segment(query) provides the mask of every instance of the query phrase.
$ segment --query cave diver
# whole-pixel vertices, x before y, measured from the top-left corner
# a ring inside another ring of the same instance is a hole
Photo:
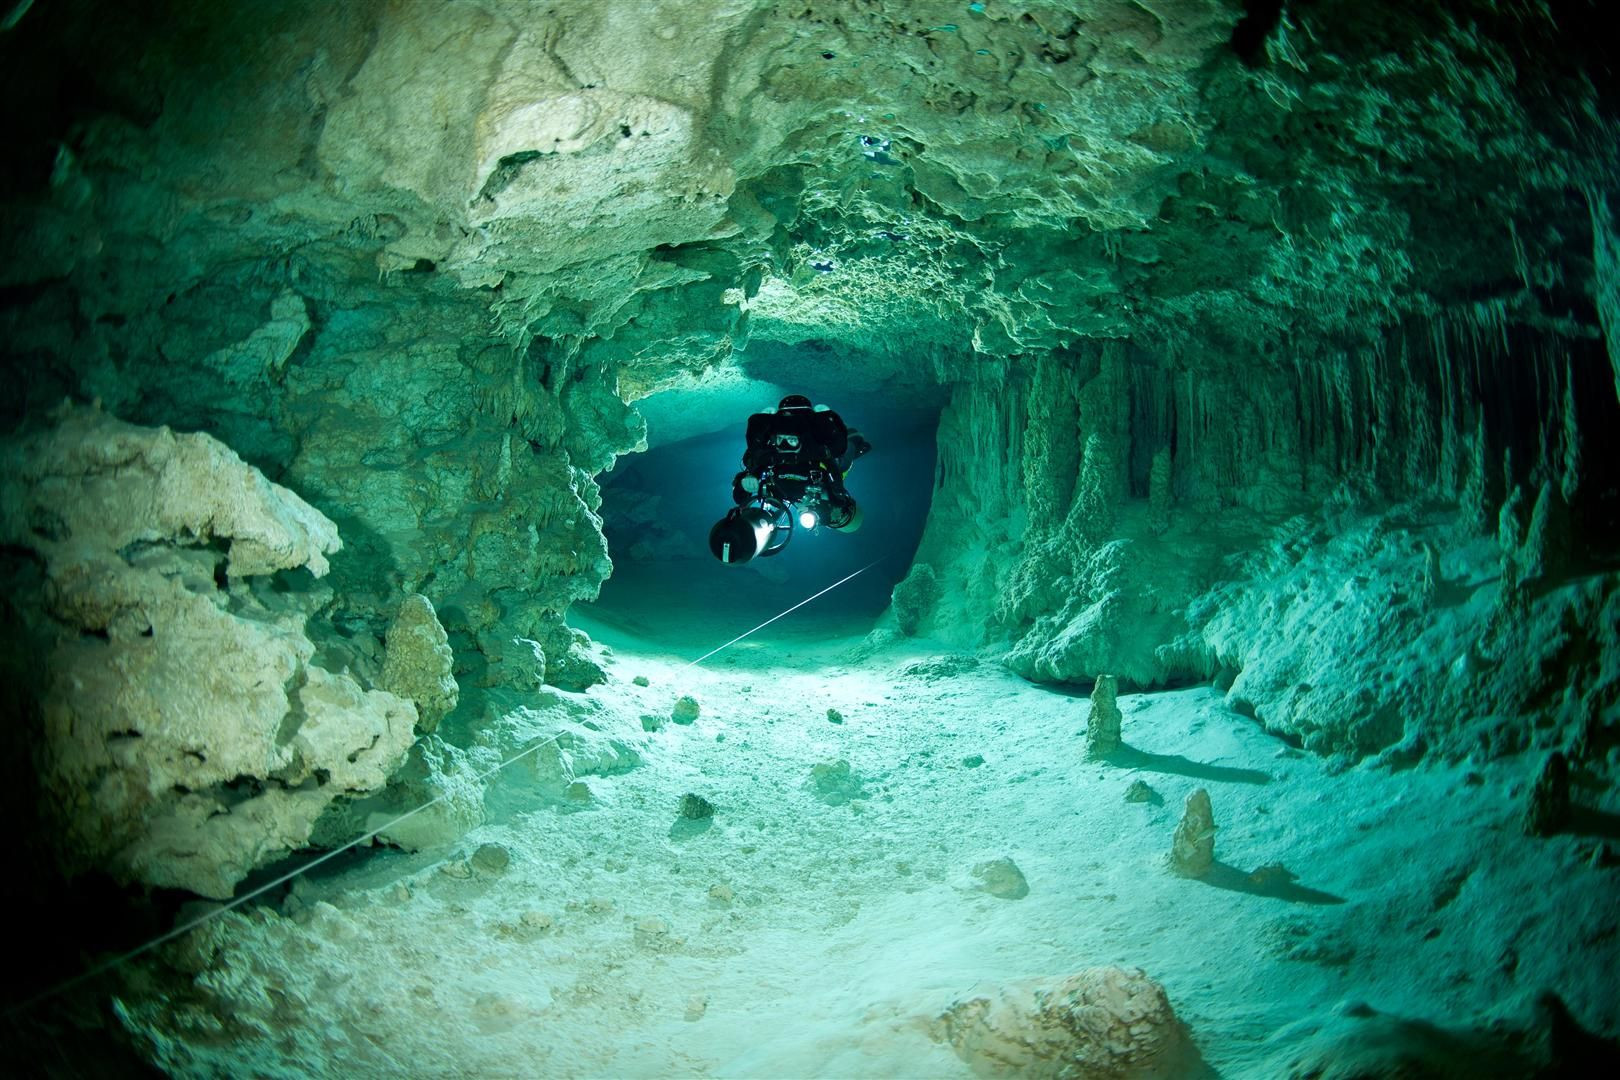
[[[822,524],[835,531],[852,532],[860,526],[863,512],[844,484],[853,462],[872,449],[870,442],[826,405],[813,405],[807,396],[792,394],[782,398],[778,406],[752,415],[747,423],[743,470],[733,478],[733,508],[710,532],[710,550],[724,563],[743,563],[754,557],[774,555],[790,540],[795,522],[808,531]]]

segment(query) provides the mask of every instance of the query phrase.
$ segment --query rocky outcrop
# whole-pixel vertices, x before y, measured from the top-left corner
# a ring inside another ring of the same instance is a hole
[[[905,578],[893,588],[891,609],[901,634],[915,636],[932,611],[939,598],[939,584],[933,568],[925,563],[918,562],[911,567]]]
[[[330,594],[296,582],[283,591],[258,587],[275,570],[324,575],[340,541],[332,523],[295,495],[272,483],[208,435],[137,428],[90,409],[64,409],[50,429],[6,445],[0,528],[5,543],[34,552],[44,565],[43,608],[48,617],[40,751],[42,794],[61,830],[57,854],[68,873],[101,867],[120,879],[225,897],[248,871],[308,842],[315,821],[335,799],[380,788],[411,745],[416,711],[408,701],[315,666],[305,620]]]
[[[417,710],[417,730],[423,734],[435,731],[441,719],[456,707],[460,690],[452,674],[453,656],[446,635],[429,600],[418,594],[406,597],[388,631],[387,648],[380,678],[381,687],[414,703]]]
[[[1200,1058],[1161,986],[1142,971],[1110,967],[1089,969],[1067,977],[1042,978],[1004,984],[988,993],[956,1002],[936,1019],[930,1031],[936,1041],[947,1042],[978,1075],[1099,1080],[1163,1080],[1203,1075]]]

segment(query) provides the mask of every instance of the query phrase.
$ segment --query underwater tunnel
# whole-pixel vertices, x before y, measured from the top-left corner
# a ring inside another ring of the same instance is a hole
[[[1591,1077],[1620,1065],[1620,96],[1598,0],[1153,0],[353,0],[8,0],[0,5],[0,363],[0,804],[14,840],[0,911],[18,944],[0,986],[0,1069],[10,1076],[341,1077]]]

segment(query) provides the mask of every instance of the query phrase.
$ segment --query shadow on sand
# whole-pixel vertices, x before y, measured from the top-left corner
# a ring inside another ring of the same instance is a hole
[[[1261,785],[1270,783],[1272,778],[1269,774],[1258,770],[1218,766],[1197,762],[1179,755],[1153,754],[1122,744],[1118,749],[1096,759],[1115,766],[1179,775],[1201,780],[1257,784]]]
[[[1336,895],[1297,884],[1297,877],[1279,864],[1264,866],[1247,873],[1217,860],[1210,871],[1195,880],[1225,890],[1278,899],[1293,903],[1320,905],[1333,905],[1347,903],[1345,899]]]
[[[1574,835],[1601,839],[1620,840],[1620,815],[1582,806],[1572,806],[1570,812],[1567,828],[1560,830]]]

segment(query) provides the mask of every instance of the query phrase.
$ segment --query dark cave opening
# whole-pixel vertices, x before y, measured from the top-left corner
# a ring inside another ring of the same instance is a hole
[[[933,492],[938,405],[900,401],[896,396],[831,387],[813,378],[759,385],[762,396],[731,413],[704,413],[704,421],[721,426],[665,444],[656,440],[646,453],[624,457],[601,480],[604,528],[614,568],[595,603],[575,605],[579,616],[696,654],[779,613],[845,577],[870,568],[770,628],[764,636],[780,640],[864,634],[887,607],[893,586],[905,576],[922,536]],[[740,468],[749,413],[776,405],[776,385],[784,385],[834,409],[874,447],[851,467],[846,483],[865,513],[861,527],[853,533],[796,527],[788,544],[777,554],[740,565],[723,565],[709,553],[709,528],[732,507],[731,482]],[[678,404],[682,391],[662,394]]]

